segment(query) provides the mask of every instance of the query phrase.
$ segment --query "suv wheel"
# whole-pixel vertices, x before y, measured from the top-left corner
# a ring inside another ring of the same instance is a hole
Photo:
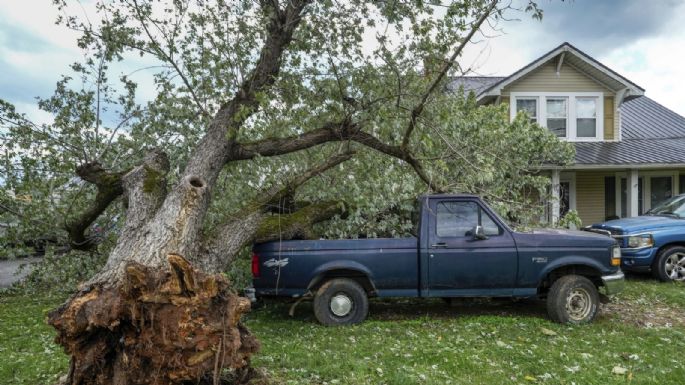
[[[336,278],[326,282],[318,289],[313,301],[314,315],[321,324],[329,326],[353,324],[362,322],[366,317],[368,313],[368,299],[365,290],[356,281],[345,278]]]
[[[548,294],[547,301],[547,310],[550,317],[553,321],[566,324],[576,324],[589,323],[596,317],[599,307],[600,300],[598,291],[595,285],[586,277],[575,275],[566,275],[555,281]]]
[[[665,282],[668,281],[685,281],[685,247],[679,246],[673,246],[664,249],[659,252],[652,266],[652,274],[655,278]]]

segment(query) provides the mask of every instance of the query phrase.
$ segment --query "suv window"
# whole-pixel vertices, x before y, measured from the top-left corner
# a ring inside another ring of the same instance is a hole
[[[501,234],[501,230],[491,217],[475,202],[439,202],[437,206],[437,222],[436,235],[439,237],[461,237],[472,236],[471,232],[477,224],[482,226],[486,235],[497,235]]]

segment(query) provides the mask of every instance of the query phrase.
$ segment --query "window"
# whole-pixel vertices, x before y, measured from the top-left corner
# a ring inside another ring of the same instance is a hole
[[[672,197],[672,176],[667,176],[663,177],[650,177],[650,207],[654,207],[663,201],[667,199]]]
[[[463,237],[472,236],[471,231],[478,225],[482,226],[486,235],[499,235],[501,231],[499,227],[485,211],[475,202],[440,202],[437,206],[437,226],[436,233],[438,237]]]
[[[597,135],[597,105],[598,99],[593,97],[578,97],[576,100],[576,125],[577,129],[576,136],[584,138],[595,138]]]
[[[513,121],[518,112],[525,111],[529,116],[531,120],[548,129],[560,138],[572,141],[599,141],[604,140],[604,94],[600,92],[511,92],[510,116]]]
[[[537,123],[537,98],[516,98],[516,113],[523,111],[529,116],[532,123]]]
[[[546,127],[559,137],[567,137],[567,121],[568,111],[566,98],[546,98],[546,108],[547,116]]]

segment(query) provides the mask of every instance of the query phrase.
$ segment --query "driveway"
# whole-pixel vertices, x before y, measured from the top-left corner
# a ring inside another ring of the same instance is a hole
[[[42,259],[39,257],[29,257],[31,258],[26,258],[10,260],[4,260],[0,261],[0,288],[5,288],[10,286],[24,277],[30,272],[30,267],[23,269],[18,275],[17,273],[21,265],[34,263]]]

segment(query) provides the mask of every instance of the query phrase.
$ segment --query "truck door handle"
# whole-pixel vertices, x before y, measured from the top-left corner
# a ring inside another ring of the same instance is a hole
[[[444,242],[440,242],[431,245],[432,248],[446,248],[447,246],[448,245]]]

